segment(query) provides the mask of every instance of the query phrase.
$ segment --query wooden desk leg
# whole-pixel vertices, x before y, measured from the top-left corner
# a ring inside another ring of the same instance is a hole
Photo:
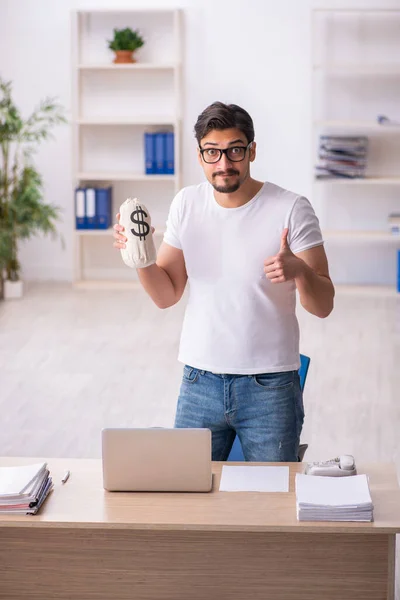
[[[395,574],[396,544],[396,536],[391,534],[388,538],[388,585],[387,600],[395,600]]]

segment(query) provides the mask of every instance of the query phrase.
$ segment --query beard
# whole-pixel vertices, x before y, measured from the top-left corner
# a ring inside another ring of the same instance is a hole
[[[222,173],[214,173],[212,177],[212,184],[215,190],[220,193],[224,193],[228,194],[236,192],[240,187],[242,182],[240,180],[238,171],[233,170],[229,170]],[[215,180],[216,177],[219,177],[224,180],[224,183],[216,183]],[[235,176],[239,177],[234,181],[231,181],[231,179],[228,175]],[[226,176],[226,178],[223,177]]]

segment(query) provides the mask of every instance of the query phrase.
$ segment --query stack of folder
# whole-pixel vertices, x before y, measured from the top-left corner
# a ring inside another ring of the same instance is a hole
[[[112,186],[107,187],[80,187],[75,190],[75,209],[76,229],[108,229],[112,223]]]
[[[346,477],[313,476],[302,474],[296,474],[296,499],[297,517],[299,521],[373,521],[373,506],[366,474]]]
[[[144,135],[145,161],[145,173],[150,175],[159,174],[159,175],[166,174],[173,175],[175,170],[174,149],[174,132],[161,132],[146,132]]]
[[[400,235],[400,213],[390,213],[388,219],[391,233],[395,235]]]
[[[12,513],[13,514],[36,514],[53,488],[53,482],[46,462],[37,464],[0,468],[0,514]]]
[[[363,178],[365,174],[367,164],[368,138],[364,136],[342,136],[320,135],[319,156],[320,162],[316,167],[316,179],[337,178]]]

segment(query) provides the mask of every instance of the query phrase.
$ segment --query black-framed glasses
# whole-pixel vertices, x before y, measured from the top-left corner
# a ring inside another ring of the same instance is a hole
[[[213,147],[207,148],[201,148],[199,145],[199,150],[204,161],[209,164],[216,163],[221,159],[224,153],[230,162],[238,162],[243,161],[246,155],[247,149],[252,145],[252,141],[246,146],[235,146],[224,149],[214,148]]]

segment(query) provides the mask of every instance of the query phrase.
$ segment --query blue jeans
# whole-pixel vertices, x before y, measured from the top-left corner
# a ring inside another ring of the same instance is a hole
[[[236,433],[239,437],[246,461],[267,462],[297,462],[299,441],[304,418],[304,410],[298,372],[294,371],[249,375],[214,374],[185,364],[175,420],[175,428],[209,428],[212,432],[212,459],[216,461],[224,461],[228,458]]]

